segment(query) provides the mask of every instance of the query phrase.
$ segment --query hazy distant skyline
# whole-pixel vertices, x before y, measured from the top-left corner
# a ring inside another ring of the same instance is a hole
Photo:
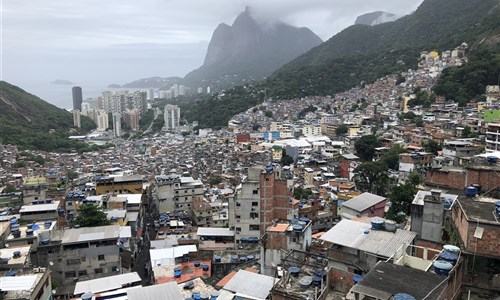
[[[325,41],[341,30],[353,24],[358,15],[379,10],[402,15],[408,14],[416,9],[423,0],[271,0],[173,0],[169,1],[155,0],[134,1],[130,0],[97,0],[75,1],[46,0],[42,1],[27,0],[23,1],[2,1],[2,79],[16,85],[58,106],[67,108],[71,107],[71,86],[51,86],[50,81],[58,79],[68,80],[83,87],[84,98],[96,96],[99,90],[111,83],[123,84],[137,79],[155,76],[182,76],[201,65],[213,31],[219,23],[231,24],[239,13],[249,5],[256,19],[270,23],[279,20],[295,26],[308,27]]]

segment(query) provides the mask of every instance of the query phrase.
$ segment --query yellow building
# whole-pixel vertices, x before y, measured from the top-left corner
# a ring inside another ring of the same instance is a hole
[[[282,156],[282,152],[283,152],[281,147],[275,146],[272,149],[272,155],[273,161],[281,161]]]
[[[108,177],[103,177],[96,180],[96,195],[101,195],[110,193],[113,194],[142,194],[143,190],[143,181],[141,176],[136,175],[134,176]]]

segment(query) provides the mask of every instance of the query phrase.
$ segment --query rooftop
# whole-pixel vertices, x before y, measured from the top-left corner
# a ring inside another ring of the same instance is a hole
[[[198,278],[206,279],[211,277],[212,267],[212,260],[200,260],[200,267],[195,267],[193,261],[188,262],[184,262],[180,264],[176,264],[161,266],[153,266],[153,270],[156,283],[159,284],[167,282],[174,282],[181,283],[189,281]],[[174,277],[174,269],[178,267],[181,271],[181,275],[178,278]],[[204,271],[201,266],[203,265],[208,265],[210,270]]]
[[[479,222],[492,224],[500,226],[500,222],[495,215],[495,202],[500,200],[492,198],[481,197],[477,200],[469,198],[459,198],[458,203],[464,212],[468,221],[473,222],[479,221]]]
[[[222,236],[231,237],[235,235],[234,231],[232,231],[228,228],[205,227],[199,227],[197,231],[197,236]]]
[[[8,259],[7,267],[9,267],[9,265],[20,265],[24,266],[30,252],[30,245],[26,246],[18,247],[6,248],[0,249],[0,258],[3,259]],[[16,258],[14,258],[14,252],[16,252],[18,251],[20,252],[20,256]]]
[[[119,289],[129,284],[141,282],[141,279],[137,272],[131,272],[133,273],[128,273],[111,276],[90,280],[77,282],[73,294],[78,295],[83,294],[87,292],[97,293]]]
[[[352,292],[363,294],[378,299],[392,299],[393,294],[402,293],[406,293],[411,295],[417,299],[438,299],[439,294],[446,285],[443,285],[434,290],[439,284],[443,281],[444,277],[432,273],[419,270],[382,261],[380,261],[370,272],[363,276],[362,280],[351,289]]]
[[[42,278],[44,274],[42,273],[38,273],[40,274],[24,275],[9,277],[0,277],[0,290],[4,291],[3,299],[29,299],[34,290],[38,283]]]
[[[168,299],[183,299],[178,286],[175,282],[167,282],[169,283],[160,284],[144,287],[132,289],[127,290],[127,296],[128,300],[145,300]]]
[[[253,299],[266,299],[275,282],[275,278],[268,276],[255,273],[243,270],[239,270],[236,274],[223,288],[224,289],[235,293],[238,295],[250,297]]]
[[[381,202],[386,200],[386,198],[373,194],[366,192],[362,194],[355,197],[354,197],[348,201],[343,203],[342,206],[352,209],[356,211],[361,212]]]
[[[391,257],[402,244],[411,244],[418,233],[415,232],[397,229],[395,233],[382,230],[372,230],[369,223],[355,221],[344,219],[319,238],[320,239],[334,244],[356,249],[386,257]]]
[[[89,227],[68,229],[64,231],[62,239],[62,244],[67,244],[85,242],[101,240],[114,239],[118,239],[120,234],[120,225],[109,225],[107,226]]]
[[[60,201],[53,201],[52,203],[38,204],[23,205],[20,210],[20,214],[32,212],[49,211],[56,211],[59,206]]]

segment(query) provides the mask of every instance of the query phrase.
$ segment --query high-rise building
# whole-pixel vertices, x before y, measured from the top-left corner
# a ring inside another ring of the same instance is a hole
[[[72,111],[73,115],[74,126],[80,128],[81,128],[81,115],[79,110],[77,109],[75,109]]]
[[[81,105],[82,105],[83,100],[82,93],[82,88],[77,86],[76,86],[72,88],[73,105],[73,109],[81,111],[82,109]]]
[[[114,137],[116,138],[121,136],[121,114],[117,113],[113,113],[113,127]]]
[[[164,117],[165,125],[164,125],[167,130],[173,131],[177,130],[180,124],[180,110],[179,106],[173,105],[166,105],[164,109]]]
[[[139,128],[139,113],[137,109],[132,109],[134,110],[128,110],[124,112],[123,117],[124,117],[124,121],[133,131],[137,131]]]
[[[129,109],[130,110],[137,109],[140,118],[147,110],[147,91],[137,91],[130,93],[127,91],[104,91],[103,94],[103,107],[106,112],[118,113],[123,115],[124,112]]]
[[[97,119],[96,124],[97,122],[97,130],[100,131],[106,131],[106,130],[109,126],[109,120],[108,113],[107,113],[103,110],[99,110],[97,114]]]

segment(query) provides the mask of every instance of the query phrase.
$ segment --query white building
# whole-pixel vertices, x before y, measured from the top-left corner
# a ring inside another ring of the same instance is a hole
[[[74,110],[72,111],[73,115],[74,126],[80,128],[81,128],[81,115],[79,110]]]
[[[306,125],[302,127],[302,135],[305,136],[321,136],[321,127],[319,126],[310,125]]]
[[[486,151],[490,152],[495,151],[500,151],[500,123],[490,123],[487,125],[486,138]]]
[[[167,130],[173,131],[177,130],[180,124],[180,109],[178,106],[174,105],[166,105],[164,108],[164,119],[165,125],[164,125]]]
[[[115,138],[120,137],[122,133],[121,130],[121,115],[118,113],[113,113],[113,128],[114,136]]]

